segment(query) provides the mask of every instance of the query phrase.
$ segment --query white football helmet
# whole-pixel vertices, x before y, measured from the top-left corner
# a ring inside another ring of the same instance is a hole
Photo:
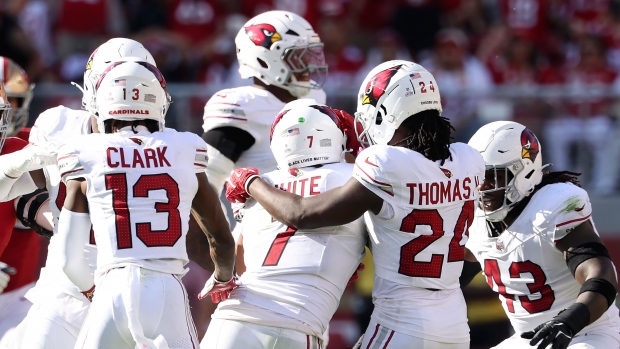
[[[270,136],[270,144],[272,152],[280,169],[299,168],[322,164],[344,162],[346,138],[338,119],[330,107],[319,103],[312,99],[299,99],[286,104],[277,116],[272,124]]]
[[[0,151],[1,151],[6,139],[9,128],[9,116],[11,109],[10,105],[8,101],[3,82],[0,80]]]
[[[502,221],[513,207],[520,201],[527,197],[542,180],[544,166],[542,164],[541,146],[537,138],[531,130],[518,123],[510,121],[496,121],[483,126],[473,135],[468,144],[480,152],[485,161],[486,169],[495,171],[495,185],[493,189],[481,191],[480,200],[484,199],[484,194],[505,189],[504,203],[500,208],[492,212],[486,212],[486,218],[490,221]],[[510,178],[509,174],[512,174],[512,179],[504,186],[497,183],[497,171],[506,171],[506,180]]]
[[[363,126],[363,131],[357,135],[363,146],[375,144],[387,144],[403,121],[412,115],[427,110],[437,110],[441,115],[442,109],[439,91],[436,81],[432,74],[418,64],[402,60],[393,60],[380,64],[368,73],[359,90],[355,119]]]
[[[269,11],[256,16],[245,23],[235,38],[240,77],[244,79],[255,77],[267,84],[276,86],[288,90],[290,94],[298,98],[305,96],[314,88],[321,88],[327,76],[327,67],[323,51],[323,45],[318,35],[304,18],[294,13],[286,11]],[[293,73],[308,73],[308,80],[298,80]]]
[[[112,38],[97,48],[91,55],[87,63],[84,74],[84,85],[81,87],[75,83],[71,83],[78,87],[83,92],[82,104],[82,108],[96,115],[96,106],[95,97],[96,93],[95,86],[104,70],[112,63],[122,60],[128,60],[145,61],[156,67],[156,64],[150,52],[144,48],[142,44],[134,40],[125,38]]]
[[[119,61],[111,64],[103,72],[95,85],[96,97],[97,123],[101,131],[105,130],[104,121],[110,119],[125,120],[129,121],[147,119],[158,120],[160,131],[164,129],[165,116],[171,100],[167,90],[166,83],[162,75],[156,67],[147,62],[141,61]]]
[[[35,85],[29,82],[29,79],[24,70],[16,63],[12,60],[6,57],[0,57],[0,79],[3,81],[6,94],[8,98],[15,98],[18,102],[18,107],[12,109],[9,115],[7,136],[14,136],[27,124],[29,117],[29,106],[33,97],[33,90]]]

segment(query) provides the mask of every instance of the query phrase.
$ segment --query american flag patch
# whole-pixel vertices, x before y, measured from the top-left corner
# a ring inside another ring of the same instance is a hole
[[[287,132],[289,136],[295,135],[299,135],[300,131],[299,133],[299,128],[292,128],[294,129],[289,129]]]
[[[156,101],[156,96],[152,94],[145,94],[144,101],[146,102],[155,103]]]
[[[412,79],[416,79],[421,78],[421,75],[418,73],[412,73],[414,74],[410,74],[410,78]]]
[[[126,86],[126,79],[116,79],[118,80],[114,80],[114,86]]]

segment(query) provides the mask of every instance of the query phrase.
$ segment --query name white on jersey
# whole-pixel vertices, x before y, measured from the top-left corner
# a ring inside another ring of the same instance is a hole
[[[241,278],[243,285],[234,291],[230,300],[221,304],[213,317],[231,318],[254,322],[259,320],[252,318],[256,309],[262,309],[260,324],[296,329],[315,336],[321,337],[338,306],[340,298],[349,279],[363,258],[366,238],[362,218],[345,225],[309,230],[297,230],[273,219],[260,204],[253,202],[246,210],[242,223],[243,232],[244,260],[247,269]],[[303,168],[299,170],[281,170],[268,173],[261,176],[279,188],[305,196],[312,196],[343,185],[351,176],[352,168],[350,164],[339,163],[325,165],[319,168]]]
[[[580,286],[569,271],[562,253],[555,247],[555,242],[563,238],[576,226],[590,219],[592,210],[588,195],[583,189],[568,183],[559,183],[545,186],[536,193],[516,220],[498,237],[489,237],[487,224],[482,211],[477,209],[474,223],[470,229],[470,239],[467,243],[467,248],[474,253],[481,265],[489,286],[498,293],[505,311],[514,329],[518,333],[531,330],[540,324],[550,320],[561,311],[574,303],[579,292]],[[613,305],[602,317],[582,330],[582,333],[601,326],[608,326],[612,322],[618,326],[618,309]]]
[[[112,134],[96,134],[78,137],[67,143],[59,151],[59,166],[63,181],[85,177],[88,186],[87,193],[91,218],[98,249],[97,265],[98,273],[126,263],[138,264],[145,268],[173,274],[184,274],[184,266],[188,261],[185,242],[192,202],[198,187],[195,174],[203,171],[206,164],[206,143],[195,134],[168,129],[150,134],[144,127],[138,127],[139,131],[136,135],[131,131],[122,131]],[[169,261],[163,264],[162,258]]]

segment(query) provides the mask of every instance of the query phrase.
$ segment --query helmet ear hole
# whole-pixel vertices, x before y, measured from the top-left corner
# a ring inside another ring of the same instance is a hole
[[[257,60],[258,62],[263,68],[268,69],[269,69],[269,67],[267,63],[260,58],[257,57]]]
[[[526,179],[530,179],[532,175],[533,175],[535,171],[533,170],[531,171],[526,175],[525,176]]]

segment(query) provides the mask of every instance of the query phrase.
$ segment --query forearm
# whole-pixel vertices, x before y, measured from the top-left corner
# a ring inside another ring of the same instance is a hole
[[[306,198],[275,188],[260,178],[257,178],[248,185],[248,193],[262,205],[265,210],[277,220],[289,226],[301,229],[311,229],[319,226],[313,226],[313,221],[318,223],[318,220],[312,218],[312,215],[308,213],[308,209],[304,206],[305,204],[304,199],[313,199],[311,198]]]
[[[4,160],[0,161],[0,202],[10,201],[20,196],[28,194],[36,190],[37,186],[28,172],[18,172],[16,177],[10,176],[5,172],[6,168]],[[10,170],[6,170],[14,175]]]
[[[214,264],[214,268],[215,278],[219,281],[229,281],[233,276],[235,260],[235,244],[231,234],[231,241],[217,241],[222,239],[209,238],[210,248],[210,254]]]
[[[206,233],[202,229],[192,214],[191,216],[190,214],[189,229],[186,240],[186,245],[189,259],[195,262],[202,268],[213,273],[214,269],[214,264],[210,254],[210,248]]]
[[[94,283],[94,279],[84,254],[84,247],[87,243],[90,235],[91,224],[88,213],[76,213],[63,208],[59,217],[58,232],[57,239],[59,239],[60,249],[60,259],[63,270],[69,279],[77,286],[80,291],[85,291],[90,289]]]

